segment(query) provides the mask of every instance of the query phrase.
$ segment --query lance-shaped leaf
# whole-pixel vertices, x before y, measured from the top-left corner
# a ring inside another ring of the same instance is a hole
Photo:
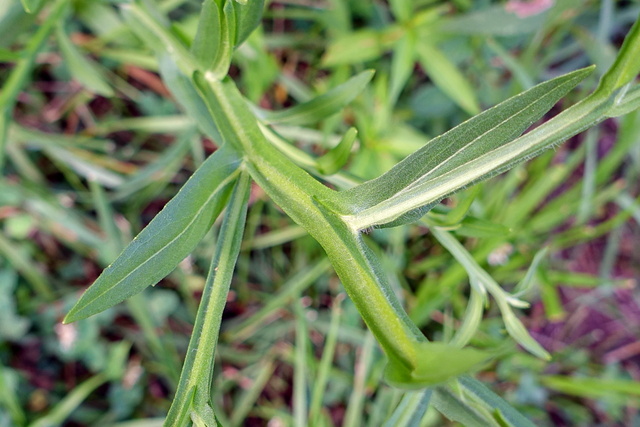
[[[343,192],[337,197],[327,201],[328,206],[343,212],[353,228],[361,229],[376,225],[398,225],[415,221],[443,198],[472,183],[503,170],[506,163],[524,160],[530,153],[525,154],[516,159],[492,156],[493,152],[516,138],[537,120],[592,71],[591,67],[567,74],[538,85],[523,93],[511,98],[465,122],[446,133],[430,141],[422,148],[399,163],[380,177]],[[482,171],[474,170],[467,165],[483,156]],[[454,180],[449,175],[455,171],[458,175]]]
[[[115,94],[109,85],[105,80],[102,71],[97,64],[85,57],[70,40],[63,27],[63,20],[57,25],[56,35],[60,49],[64,59],[64,63],[71,75],[86,87],[96,93],[109,98]]]
[[[82,296],[63,320],[67,323],[82,319],[102,311],[141,291],[148,286],[155,284],[173,270],[195,247],[208,230],[227,202],[231,188],[230,184],[234,181],[239,171],[240,160],[232,149],[224,146],[206,160],[179,192],[151,222],[127,247]]]
[[[367,70],[353,77],[344,83],[309,101],[281,111],[261,111],[264,120],[270,123],[275,123],[295,125],[302,125],[311,123],[315,123],[338,112],[356,97],[370,81],[374,72],[371,70]]]
[[[617,57],[614,63],[601,80],[598,90],[607,93],[611,93],[634,80],[640,71],[640,19],[636,21],[625,39]]]
[[[318,171],[325,175],[330,175],[335,173],[343,167],[348,160],[357,135],[357,130],[354,128],[350,128],[338,144],[328,152],[317,160]]]
[[[264,7],[264,0],[249,0],[241,4],[234,4],[235,8],[237,20],[237,33],[236,46],[245,41],[253,31],[257,28],[261,21]]]
[[[202,6],[202,10],[199,18],[197,32],[191,47],[191,51],[205,69],[209,69],[212,65],[218,53],[219,47],[222,37],[222,14],[219,5],[220,1],[209,0],[205,0]]]
[[[221,141],[222,139],[209,111],[194,87],[191,79],[184,76],[176,64],[170,56],[165,55],[160,58],[160,73],[164,82],[180,105],[183,107],[188,116],[194,120],[201,131],[208,137],[216,141]]]
[[[450,61],[444,53],[432,44],[425,40],[421,40],[416,46],[416,53],[420,63],[436,86],[463,109],[468,113],[472,115],[480,112],[480,108],[472,86],[455,64]]]

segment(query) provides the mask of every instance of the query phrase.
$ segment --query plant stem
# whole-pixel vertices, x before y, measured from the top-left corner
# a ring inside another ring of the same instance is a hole
[[[400,362],[406,369],[412,369],[417,363],[419,344],[428,341],[410,320],[393,291],[384,280],[376,261],[358,234],[353,232],[339,216],[319,203],[318,198],[331,198],[334,192],[320,183],[294,164],[285,156],[267,142],[259,128],[255,117],[249,110],[244,100],[230,78],[222,82],[213,79],[207,80],[195,74],[196,83],[204,98],[225,141],[233,144],[244,153],[247,168],[252,177],[283,210],[297,223],[304,227],[324,248],[347,292],[391,361]]]
[[[233,193],[220,230],[215,254],[212,261],[188,349],[175,398],[164,424],[166,426],[183,426],[187,422],[193,397],[194,409],[199,412],[208,407],[215,353],[223,311],[225,306],[234,268],[240,249],[246,215],[246,209],[250,186],[250,177],[244,172],[240,176]]]

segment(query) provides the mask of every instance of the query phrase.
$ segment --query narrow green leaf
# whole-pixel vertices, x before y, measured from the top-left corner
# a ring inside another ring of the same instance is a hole
[[[0,402],[8,413],[15,425],[26,425],[26,417],[21,405],[17,392],[14,388],[17,388],[15,382],[9,380],[9,370],[0,363]]]
[[[237,20],[237,33],[236,46],[244,42],[249,36],[259,25],[261,21],[264,8],[264,0],[250,0],[245,2],[242,4],[236,4],[235,8]]]
[[[223,141],[220,134],[205,104],[194,87],[192,80],[184,76],[172,58],[165,54],[160,60],[160,72],[164,82],[178,102],[186,112],[190,118],[194,120],[200,131],[213,140],[219,142]]]
[[[321,415],[321,411],[327,384],[329,380],[331,367],[334,358],[340,325],[340,319],[342,311],[341,303],[345,296],[343,293],[334,298],[331,310],[331,317],[330,326],[323,345],[322,355],[314,382],[310,400],[309,421],[309,425],[320,425]]]
[[[168,54],[174,61],[180,69],[183,74],[190,75],[199,68],[199,64],[183,43],[167,28],[160,22],[155,19],[155,15],[147,10],[140,2],[135,2],[121,5],[122,14],[130,29],[139,37],[143,40],[145,44],[155,51],[159,55],[163,56]]]
[[[374,73],[372,70],[367,70],[351,78],[346,82],[311,100],[287,109],[279,111],[261,111],[264,120],[269,123],[273,124],[277,123],[281,124],[300,125],[312,123],[316,123],[338,112],[359,95],[372,78]]]
[[[52,5],[49,14],[29,41],[23,50],[21,59],[11,72],[9,76],[5,81],[0,92],[0,171],[3,167],[5,158],[5,149],[9,126],[13,108],[16,100],[20,92],[30,77],[30,74],[35,61],[36,56],[53,30],[55,25],[61,18],[68,4],[68,0],[57,0]]]
[[[48,414],[38,419],[29,425],[29,427],[49,427],[63,424],[64,422],[77,407],[81,405],[84,400],[99,387],[108,381],[107,376],[101,373],[94,376],[75,386],[62,400],[58,401],[48,413]]]
[[[233,53],[236,44],[237,28],[237,18],[235,10],[234,1],[226,1],[222,7],[221,18],[220,38],[216,56],[213,63],[209,69],[215,78],[222,79],[227,75],[230,66]]]
[[[602,96],[608,96],[618,89],[631,82],[637,77],[640,72],[640,19],[637,19],[627,35],[613,65],[605,74],[602,78],[599,86],[596,92],[604,94]]]
[[[357,130],[354,128],[350,128],[339,143],[328,152],[317,160],[317,164],[318,170],[321,174],[328,175],[334,174],[346,164],[348,160],[357,135]]]
[[[306,427],[308,418],[307,398],[309,386],[307,380],[310,370],[307,363],[309,340],[309,331],[305,316],[305,312],[300,299],[300,295],[296,295],[296,299],[293,303],[293,310],[296,318],[295,325],[295,350],[294,373],[293,398],[294,427]]]
[[[222,36],[222,12],[219,6],[219,1],[213,0],[205,0],[202,5],[202,9],[198,23],[197,31],[191,49],[192,54],[202,65],[203,69],[209,69],[217,56]]]
[[[475,291],[472,287],[467,308],[465,312],[462,324],[451,341],[450,345],[462,348],[472,339],[479,327],[481,322],[484,309],[484,305],[486,299],[482,293]]]
[[[481,238],[486,237],[496,237],[500,236],[504,237],[509,236],[512,232],[511,228],[508,227],[501,223],[497,223],[482,219],[470,216],[466,216],[457,226],[450,228],[456,235],[461,236]]]
[[[431,404],[443,415],[450,420],[459,423],[464,426],[484,426],[493,427],[498,425],[492,422],[481,414],[472,404],[463,397],[453,392],[447,387],[437,387],[434,391],[431,400]]]
[[[535,283],[534,279],[538,269],[540,265],[545,259],[548,254],[548,247],[544,247],[537,252],[532,261],[529,267],[525,276],[515,287],[513,292],[515,296],[519,296],[531,290],[531,289]]]
[[[105,97],[110,97],[114,95],[113,90],[105,80],[101,70],[95,63],[84,56],[71,41],[65,31],[62,22],[57,27],[56,36],[60,50],[64,59],[64,64],[74,78],[90,90]]]
[[[614,105],[607,113],[607,117],[618,117],[624,115],[633,111],[640,108],[640,84],[636,84],[629,89],[620,96],[616,101]]]
[[[446,19],[438,26],[438,30],[442,32],[466,35],[484,35],[507,36],[515,36],[534,32],[543,27],[548,17],[548,11],[522,18],[507,10],[504,4],[503,4],[468,13],[454,15],[450,18]]]
[[[404,29],[396,26],[389,26],[384,31],[380,31],[371,29],[365,29],[346,33],[335,40],[329,45],[325,54],[322,59],[322,66],[329,67],[347,64],[353,64],[360,63],[375,59],[381,56],[387,48],[391,46],[395,41],[401,38],[404,33]]]
[[[43,2],[43,0],[20,0],[26,13],[32,14],[38,10]]]
[[[534,424],[499,396],[494,393],[479,381],[469,376],[465,375],[460,377],[458,380],[459,387],[468,395],[472,397],[488,409],[493,410],[499,410],[503,419],[509,423],[509,425],[516,427],[534,427]]]
[[[423,391],[407,392],[404,395],[400,403],[396,408],[391,416],[388,418],[383,427],[418,427],[428,408],[432,393],[431,388]]]
[[[412,0],[390,0],[389,3],[392,11],[396,19],[401,22],[409,20],[412,16],[414,4]]]
[[[502,317],[509,335],[523,347],[530,352],[541,359],[550,360],[551,356],[529,333],[520,320],[516,317],[511,308],[507,303],[497,298],[498,305],[499,305]]]
[[[640,382],[633,380],[592,378],[563,376],[559,375],[553,376],[545,376],[541,377],[542,383],[546,386],[564,393],[576,396],[591,398],[603,398],[617,393],[626,399],[632,396],[640,397]]]
[[[488,359],[488,354],[478,350],[470,348],[461,349],[452,345],[436,342],[425,342],[415,346],[419,358],[417,366],[409,368],[405,365],[390,358],[389,362],[385,371],[385,379],[389,384],[400,388],[413,389],[418,389],[444,382],[452,378],[478,368]]]
[[[523,132],[592,71],[591,67],[567,74],[541,84],[521,94],[511,98],[463,123],[444,134],[431,140],[422,148],[402,161],[382,176],[340,193],[337,199],[328,201],[329,206],[337,201],[334,208],[345,213],[352,212],[348,220],[353,226],[360,229],[377,225],[398,225],[416,220],[444,197],[470,184],[504,170],[516,162],[524,160],[530,155],[527,150],[545,142],[551,146],[557,139],[546,140],[538,129],[524,136],[536,137],[534,141],[520,147],[518,154],[510,154],[516,150],[507,144]],[[507,154],[501,156],[495,152],[502,147]],[[472,163],[477,164],[481,161],[482,166],[469,167]],[[523,139],[517,139],[511,144],[516,144]]]
[[[392,60],[389,87],[389,100],[390,104],[395,104],[404,86],[411,75],[415,64],[416,46],[416,36],[413,31],[408,31],[403,37],[395,43],[392,54]]]
[[[481,111],[473,87],[466,78],[460,71],[457,66],[448,59],[445,54],[429,42],[421,39],[416,46],[416,53],[420,63],[436,86],[441,90],[463,109],[471,115],[477,114]]]
[[[129,245],[82,296],[65,318],[66,323],[82,319],[102,311],[141,291],[148,286],[155,284],[175,268],[179,262],[193,250],[223,208],[228,197],[230,184],[237,174],[240,161],[232,150],[225,146],[212,155],[194,174],[179,192],[138,236]]]
[[[38,14],[30,14],[25,11],[21,3],[14,1],[9,2],[3,2],[0,8],[0,47],[10,49],[15,44],[15,40],[24,34],[37,18]]]

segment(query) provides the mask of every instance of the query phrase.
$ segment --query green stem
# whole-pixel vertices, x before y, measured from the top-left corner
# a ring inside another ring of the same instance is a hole
[[[212,260],[209,273],[191,337],[175,398],[165,421],[164,426],[182,426],[187,424],[192,407],[203,419],[210,408],[209,399],[215,353],[223,311],[225,306],[234,268],[240,249],[246,215],[246,209],[250,186],[249,174],[241,174],[228,206],[218,238],[215,255]]]
[[[244,153],[247,167],[253,178],[282,209],[297,223],[304,227],[324,248],[347,292],[391,361],[400,363],[406,369],[412,370],[418,363],[419,345],[428,341],[410,320],[393,291],[384,280],[376,261],[358,234],[353,232],[340,217],[316,201],[320,198],[331,198],[334,192],[314,179],[267,142],[260,130],[256,120],[232,81],[227,78],[223,83],[214,79],[208,80],[196,73],[195,80],[225,141],[233,144]]]

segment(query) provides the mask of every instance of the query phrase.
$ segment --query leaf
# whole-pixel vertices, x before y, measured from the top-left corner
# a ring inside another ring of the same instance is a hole
[[[338,144],[328,152],[317,160],[317,164],[318,170],[321,174],[328,175],[334,174],[344,166],[348,160],[357,135],[357,130],[352,127],[347,132]]]
[[[215,141],[221,141],[222,139],[213,119],[206,106],[194,87],[191,80],[183,75],[171,57],[165,55],[160,60],[160,71],[163,81],[167,86],[173,95],[186,112],[190,118],[194,120],[201,131],[208,137]]]
[[[414,33],[409,31],[394,45],[392,57],[391,72],[389,86],[389,103],[395,104],[402,90],[410,76],[414,68],[416,51],[416,37]]]
[[[211,156],[194,174],[179,192],[137,237],[127,247],[113,263],[100,276],[82,296],[63,321],[67,323],[82,319],[102,311],[141,291],[148,286],[156,283],[173,270],[195,247],[224,207],[230,192],[230,186],[238,172],[240,162],[235,153],[225,145]]]
[[[436,86],[437,86],[464,110],[471,115],[477,114],[481,111],[473,88],[466,78],[459,70],[442,52],[429,42],[422,40],[416,45],[416,53],[420,63]]]
[[[432,393],[431,388],[423,391],[406,392],[399,404],[394,411],[392,415],[388,418],[383,427],[418,427],[428,408]]]
[[[362,92],[373,76],[374,72],[371,70],[367,70],[351,78],[346,82],[311,100],[287,109],[279,111],[261,111],[264,120],[269,123],[274,124],[302,125],[304,124],[315,123],[338,112]]]
[[[500,236],[505,237],[511,235],[511,229],[503,224],[493,222],[483,219],[469,216],[464,218],[458,226],[452,227],[452,231],[457,235],[461,236],[481,238],[484,237],[496,237]]]
[[[209,395],[221,320],[240,248],[246,221],[246,213],[251,184],[250,177],[246,173],[240,175],[232,194],[219,232],[214,255],[211,262],[195,324],[190,341],[175,397],[167,416],[166,425],[183,425],[178,422],[190,407],[211,418],[215,418],[214,412],[208,405]],[[195,388],[196,392],[192,400],[189,391]]]
[[[604,75],[596,92],[603,92],[604,96],[612,94],[616,90],[633,81],[640,72],[640,19],[637,19],[627,35],[613,65]]]
[[[408,21],[412,17],[413,9],[414,5],[412,0],[390,0],[389,3],[394,16],[399,21]]]
[[[353,228],[361,229],[382,225],[393,226],[415,221],[443,198],[471,184],[503,171],[519,161],[525,160],[530,154],[527,150],[540,149],[536,144],[551,144],[557,140],[547,141],[538,129],[530,134],[537,138],[525,145],[527,139],[518,139],[513,144],[525,140],[516,148],[500,147],[513,140],[551,108],[556,102],[590,73],[594,67],[589,67],[553,79],[511,98],[463,123],[444,134],[431,140],[422,148],[402,161],[382,176],[353,188],[339,193],[337,197],[327,201],[328,205],[345,214],[352,213],[347,218]],[[504,148],[505,155],[497,154],[497,148]]]
[[[101,69],[95,63],[84,56],[71,41],[63,28],[62,22],[57,27],[56,36],[60,50],[64,60],[64,64],[74,78],[84,86],[90,90],[105,97],[110,97],[114,95],[114,91],[105,80]]]
[[[534,424],[515,409],[499,396],[494,393],[479,381],[469,376],[465,375],[458,378],[458,383],[461,389],[468,395],[488,409],[493,410],[499,410],[503,419],[510,425],[516,427],[534,427]]]
[[[485,417],[465,399],[452,391],[447,387],[437,387],[434,392],[430,403],[444,416],[451,421],[457,422],[464,426],[496,426],[496,424],[491,422]]]
[[[497,5],[479,11],[458,15],[443,21],[441,25],[437,28],[439,32],[452,33],[464,35],[479,35],[512,36],[523,34],[531,33],[536,31],[543,26],[548,16],[548,12],[545,12],[521,18],[514,13],[507,11],[505,6]]]
[[[481,323],[486,298],[483,294],[472,289],[465,314],[463,319],[462,324],[451,341],[450,344],[457,347],[463,347],[472,339]]]
[[[551,358],[550,354],[532,337],[522,323],[515,315],[508,304],[500,300],[497,300],[507,331],[511,337],[527,350],[536,356],[545,360],[550,360]]]
[[[249,36],[259,25],[261,21],[264,8],[264,0],[249,0],[242,4],[236,4],[235,6],[237,25],[237,33],[236,46],[237,46],[244,42]]]
[[[541,376],[541,382],[546,386],[564,393],[576,396],[595,399],[602,398],[616,394],[620,395],[626,400],[632,396],[640,397],[640,383],[634,380],[575,377],[557,375]]]
[[[535,284],[535,277],[541,262],[545,259],[548,254],[548,247],[544,247],[537,252],[532,261],[529,267],[525,276],[515,287],[513,292],[514,296],[518,297],[526,293],[532,289]]]
[[[636,84],[619,97],[614,105],[607,113],[607,117],[618,117],[624,115],[633,111],[640,108],[640,84]]]
[[[27,13],[31,14],[37,11],[40,7],[43,2],[43,0],[21,0],[24,9]]]
[[[128,26],[145,44],[159,55],[169,55],[184,74],[190,75],[200,67],[198,62],[176,35],[155,19],[155,15],[145,9],[144,5],[136,2],[124,4],[121,7],[123,17]]]
[[[40,25],[37,31],[32,35],[21,53],[21,59],[11,71],[8,77],[4,80],[0,94],[0,169],[3,169],[6,145],[11,112],[15,104],[18,95],[30,78],[37,54],[42,48],[56,24],[62,17],[68,5],[67,0],[56,0],[52,5],[48,16]],[[0,23],[12,27],[12,23],[6,23],[4,18]]]
[[[436,342],[422,342],[415,346],[417,366],[408,367],[404,364],[390,357],[385,372],[385,381],[393,386],[406,389],[418,389],[444,382],[452,378],[478,368],[482,363],[486,362],[489,356],[486,352],[470,348],[461,349],[448,344]]]
[[[231,1],[226,1],[222,8],[220,38],[219,44],[214,62],[210,68],[211,72],[216,78],[221,79],[225,77],[228,73],[236,41],[236,32],[237,18],[234,6],[235,2]]]
[[[221,11],[217,1],[213,0],[205,0],[202,5],[202,10],[199,18],[197,30],[191,49],[192,54],[202,65],[205,70],[210,68],[217,56],[222,36],[222,22]]]
[[[402,28],[395,26],[389,26],[384,31],[380,31],[369,29],[365,29],[346,33],[338,38],[329,45],[325,54],[322,59],[322,66],[327,67],[348,64],[354,64],[376,59],[382,55],[386,49],[396,41],[401,38],[404,32]]]

